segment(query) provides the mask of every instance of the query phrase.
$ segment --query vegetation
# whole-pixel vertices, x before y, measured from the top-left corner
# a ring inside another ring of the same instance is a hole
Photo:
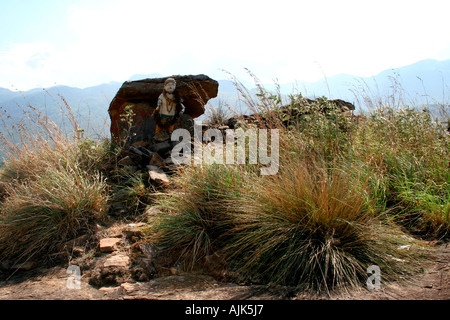
[[[286,105],[279,94],[268,93],[258,82],[259,93],[255,97],[236,81],[236,85],[247,104],[256,114],[257,124],[240,124],[244,126],[261,126],[280,129],[279,173],[271,176],[260,176],[259,165],[221,165],[217,164],[187,165],[179,169],[166,190],[158,190],[150,184],[145,172],[132,172],[119,164],[122,149],[107,141],[95,141],[84,138],[76,125],[75,136],[64,135],[54,126],[42,120],[38,129],[20,125],[20,143],[13,143],[4,137],[7,157],[0,171],[0,259],[25,259],[58,251],[61,244],[82,234],[93,233],[95,223],[111,219],[109,213],[114,205],[121,204],[129,215],[138,216],[150,205],[158,209],[149,222],[148,239],[163,249],[179,255],[179,261],[189,270],[202,265],[213,253],[223,258],[230,273],[241,280],[323,291],[360,286],[367,278],[366,269],[372,265],[380,266],[385,281],[416,270],[425,257],[426,240],[448,240],[450,220],[450,139],[443,124],[434,118],[428,110],[382,103],[357,120],[351,113],[345,113],[325,98],[309,103],[300,95],[292,95]],[[227,115],[223,108],[211,114],[210,124],[222,125]]]
[[[117,164],[122,150],[113,146],[109,140],[95,141],[84,137],[67,103],[65,112],[74,129],[71,134],[65,134],[47,118],[34,108],[24,109],[25,119],[14,125],[9,126],[4,122],[7,134],[0,135],[4,153],[6,156],[0,170],[0,261],[12,260],[18,263],[31,259],[43,258],[45,260],[64,251],[64,246],[68,241],[87,234],[92,241],[96,239],[97,223],[107,223],[110,218],[109,214],[111,206],[120,201],[132,214],[148,204],[142,205],[142,199],[148,200],[148,194],[153,193],[148,184],[143,187],[137,173],[128,171]]]
[[[179,250],[181,260],[188,269],[201,264],[212,252],[220,255],[228,262],[228,268],[244,280],[322,290],[360,285],[367,277],[366,270],[371,265],[379,265],[386,280],[395,278],[414,269],[421,260],[425,243],[416,240],[410,234],[433,240],[448,240],[449,139],[442,124],[436,121],[426,109],[422,111],[406,107],[398,109],[388,105],[373,110],[359,121],[350,115],[344,114],[324,97],[309,105],[300,95],[292,97],[286,112],[279,95],[267,93],[261,86],[256,100],[242,86],[240,91],[248,105],[265,126],[281,129],[280,144],[280,170],[275,176],[260,176],[254,166],[203,165],[183,168],[172,190],[159,196],[155,201],[161,213],[155,217],[150,226],[151,240],[164,247]],[[412,246],[413,250],[403,250]]]
[[[81,138],[80,131],[74,137],[68,138],[54,125],[43,118],[36,110],[28,115],[29,122],[24,121],[10,129],[19,132],[13,136],[20,137],[18,142],[8,140],[3,137],[3,146],[8,157],[0,169],[0,196],[2,200],[0,222],[0,256],[4,259],[26,260],[39,255],[58,253],[65,242],[92,230],[95,225],[94,221],[106,218],[108,196],[105,180],[97,169],[101,160],[99,156],[101,147]]]

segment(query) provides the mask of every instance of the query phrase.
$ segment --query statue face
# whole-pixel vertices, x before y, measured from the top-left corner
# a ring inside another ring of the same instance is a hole
[[[165,84],[164,89],[169,93],[173,93],[175,89],[176,86],[174,82],[169,82]]]

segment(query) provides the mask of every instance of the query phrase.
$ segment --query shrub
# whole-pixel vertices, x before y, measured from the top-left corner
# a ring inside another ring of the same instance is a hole
[[[110,190],[110,202],[112,203],[119,204],[127,213],[127,215],[136,216],[144,212],[147,206],[154,202],[155,194],[155,188],[149,181],[149,177],[148,172],[128,172],[125,170],[121,170],[124,171],[119,180],[114,182],[109,182]],[[121,171],[119,167],[119,173]]]
[[[330,290],[342,286],[359,286],[362,280],[367,279],[366,268],[374,263],[382,268],[386,280],[407,272],[408,267],[414,266],[414,255],[398,249],[400,244],[413,242],[393,226],[378,219],[359,172],[351,172],[349,167],[332,167],[323,158],[312,155],[302,155],[292,151],[302,149],[302,140],[291,140],[288,148],[284,148],[280,158],[280,171],[275,176],[260,176],[249,166],[206,165],[185,167],[175,181],[175,189],[156,198],[156,207],[161,211],[151,220],[149,232],[153,242],[167,250],[174,250],[180,254],[180,260],[190,268],[201,265],[204,257],[216,253],[225,258],[229,269],[236,272],[244,280],[258,280],[262,283],[288,285],[306,289]],[[408,259],[408,265],[399,263],[395,259]]]
[[[374,110],[368,118],[355,133],[352,151],[349,155],[357,165],[365,169],[372,187],[370,192],[379,200],[380,206],[391,210],[392,216],[411,231],[433,237],[446,237],[448,226],[447,209],[450,172],[448,165],[450,161],[449,145],[450,140],[442,124],[432,117],[428,110],[416,110],[406,107],[397,111],[389,107]]]
[[[58,253],[64,243],[83,234],[90,234],[96,226],[95,221],[103,221],[107,209],[108,189],[104,178],[100,173],[107,143],[93,141],[82,137],[82,132],[79,128],[71,111],[67,116],[74,128],[74,135],[64,133],[55,125],[35,108],[29,106],[32,112],[24,111],[26,119],[13,126],[2,118],[8,136],[0,135],[3,150],[4,162],[0,170],[0,255],[2,259],[13,259],[18,262],[33,258],[45,258],[47,254]]]
[[[238,268],[239,273],[248,279],[258,279],[266,283],[289,285],[310,289],[326,290],[345,285],[358,286],[362,280],[367,278],[366,269],[369,265],[377,264],[389,275],[393,276],[403,268],[396,270],[391,267],[395,261],[387,258],[386,252],[398,256],[395,245],[389,243],[392,233],[388,226],[382,226],[374,220],[363,193],[353,188],[352,182],[342,173],[335,170],[331,171],[317,163],[308,163],[291,158],[284,162],[276,176],[271,176],[258,183],[253,192],[245,194],[232,205],[233,219],[232,239],[224,250]]]
[[[106,185],[99,175],[93,175],[73,166],[60,166],[58,167],[47,167],[33,173],[33,179],[22,180],[18,182],[10,182],[6,184],[4,200],[0,208],[1,212],[0,219],[0,253],[3,259],[11,258],[26,259],[39,254],[55,253],[59,250],[59,246],[83,233],[89,233],[95,221],[103,219],[106,212]]]
[[[417,269],[417,262],[421,255],[421,243],[408,236],[390,219],[394,213],[398,214],[405,204],[399,182],[406,172],[413,181],[435,181],[432,191],[442,195],[443,173],[446,154],[445,141],[435,141],[441,137],[431,124],[432,120],[425,115],[407,111],[399,114],[392,112],[392,118],[404,124],[397,127],[384,113],[375,113],[365,122],[357,125],[322,98],[307,106],[291,104],[288,114],[281,106],[280,95],[266,94],[261,86],[257,101],[240,85],[239,89],[250,109],[259,112],[255,119],[271,128],[280,128],[280,155],[279,172],[272,176],[259,176],[252,166],[203,165],[202,167],[187,167],[181,173],[175,189],[158,197],[157,206],[161,212],[152,219],[150,230],[153,241],[167,249],[174,248],[180,252],[181,259],[192,267],[206,256],[215,253],[225,258],[229,269],[235,271],[243,280],[294,286],[299,288],[324,291],[342,287],[357,286],[367,279],[366,268],[377,264],[383,271],[383,278],[387,281]],[[415,135],[411,127],[421,123],[428,131]],[[431,150],[439,150],[439,156],[424,157]],[[402,250],[402,245],[416,246],[413,250]],[[439,170],[431,168],[438,162]],[[434,220],[442,226],[443,219]]]
[[[232,199],[237,199],[245,189],[244,180],[245,172],[238,167],[214,165],[189,166],[179,172],[178,176],[173,179],[174,190],[161,194],[155,201],[155,206],[162,212],[150,224],[150,233],[158,245],[167,249],[174,249],[180,251],[180,260],[190,269],[200,262],[203,258],[220,249],[226,241],[223,237],[230,228],[230,216],[228,202]]]

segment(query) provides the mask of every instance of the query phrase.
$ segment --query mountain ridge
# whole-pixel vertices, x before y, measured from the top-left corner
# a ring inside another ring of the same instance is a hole
[[[286,96],[296,91],[307,97],[313,97],[325,96],[331,99],[338,98],[355,103],[358,94],[368,91],[375,95],[386,97],[396,84],[418,103],[440,103],[447,104],[450,94],[448,83],[450,79],[450,59],[441,61],[432,59],[426,59],[406,66],[384,70],[371,77],[360,77],[349,74],[339,74],[324,78],[314,82],[301,81],[279,84],[280,92]],[[47,88],[36,88],[22,92],[0,88],[0,108],[6,111],[13,118],[17,118],[23,113],[21,108],[30,105],[46,112],[56,123],[62,106],[67,102],[77,116],[84,118],[88,117],[91,124],[99,125],[109,121],[107,111],[110,103],[121,86],[123,82],[112,81],[83,89],[64,85],[60,85]],[[223,104],[238,108],[239,100],[238,92],[232,80],[219,80],[219,93],[217,98],[210,100],[211,105],[216,106]],[[133,75],[125,81],[139,80],[148,77],[163,77],[156,72],[148,75],[142,74]],[[264,88],[270,91],[276,91],[277,84],[263,84]],[[248,83],[241,81],[250,92],[256,92],[255,88],[247,87]]]

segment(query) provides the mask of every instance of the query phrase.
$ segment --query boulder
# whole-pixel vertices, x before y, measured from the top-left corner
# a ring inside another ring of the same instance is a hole
[[[122,254],[117,254],[119,255],[114,255],[106,259],[106,260],[103,265],[103,267],[125,267],[129,266],[131,262],[130,258],[126,255]]]
[[[170,77],[154,78],[133,81],[128,81],[123,84],[112,101],[108,110],[111,121],[111,125],[110,130],[112,139],[116,142],[126,139],[131,144],[137,141],[142,141],[151,142],[154,135],[156,126],[152,117],[153,111],[156,109],[158,96],[163,92],[164,84],[165,80]],[[177,81],[175,92],[180,98],[185,108],[184,113],[185,117],[196,118],[204,113],[204,108],[209,99],[217,97],[218,91],[218,82],[205,75],[176,75],[171,77]],[[128,111],[131,128],[128,127],[127,121],[122,121],[122,115]]]
[[[144,167],[149,163],[152,158],[153,152],[141,146],[136,146],[132,145],[128,150],[128,156],[124,158],[129,157],[133,163],[137,165],[137,166]]]
[[[173,148],[175,144],[175,142],[167,141],[163,141],[165,142],[160,142],[152,145],[150,148],[152,152],[155,152],[163,156],[167,154]]]
[[[166,166],[165,160],[157,153],[153,153],[152,158],[150,160],[150,164],[156,166],[160,168],[165,168]]]
[[[312,100],[307,98],[303,98],[293,104],[284,105],[280,107],[278,111],[280,114],[268,113],[268,114],[255,113],[250,115],[240,115],[227,119],[225,124],[219,127],[219,130],[226,130],[227,128],[234,129],[241,127],[243,123],[252,124],[262,128],[271,127],[268,123],[273,116],[279,117],[280,115],[284,116],[280,118],[287,118],[282,123],[287,126],[293,121],[298,121],[299,117],[309,114],[313,112],[327,113],[329,108],[333,106],[345,115],[351,115],[355,108],[353,104],[340,99],[328,100],[329,99],[319,98]],[[312,112],[307,106],[314,105],[315,107]]]
[[[150,180],[158,185],[163,186],[168,186],[170,182],[168,177],[167,176],[159,167],[152,165],[148,165],[147,168],[148,168],[149,178]]]
[[[122,240],[119,238],[105,238],[100,240],[100,251],[103,252],[112,252],[116,250],[117,248],[117,244]]]

